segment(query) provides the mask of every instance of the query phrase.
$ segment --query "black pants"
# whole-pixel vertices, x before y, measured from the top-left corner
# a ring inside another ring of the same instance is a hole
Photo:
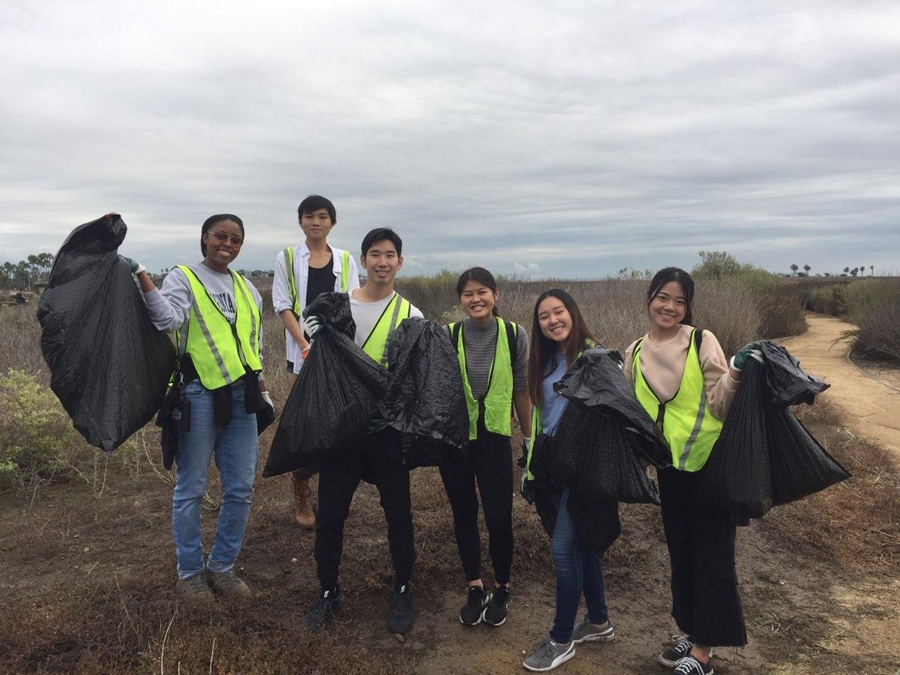
[[[489,551],[494,571],[495,582],[500,585],[509,583],[513,552],[512,507],[513,477],[510,438],[486,431],[480,419],[477,439],[469,443],[469,465],[449,465],[440,467],[440,473],[452,508],[457,545],[467,582],[481,578],[481,543],[478,527],[478,500],[474,486],[477,480],[489,536]]]
[[[664,528],[671,562],[672,615],[681,630],[688,634],[692,641],[703,646],[742,646],[746,644],[746,632],[738,589],[735,565],[735,522],[732,514],[697,500],[702,475],[670,468],[658,472]]]
[[[412,573],[414,558],[413,529],[411,507],[409,474],[402,462],[399,433],[389,428],[367,436],[364,446],[348,451],[322,464],[320,473],[315,553],[318,578],[323,589],[332,589],[337,584],[343,545],[344,524],[347,518],[354,493],[363,477],[377,486],[388,529],[388,542],[397,584],[408,584]]]

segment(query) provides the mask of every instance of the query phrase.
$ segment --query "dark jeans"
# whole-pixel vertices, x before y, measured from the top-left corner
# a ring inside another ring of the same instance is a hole
[[[354,493],[363,477],[376,485],[388,528],[388,542],[397,584],[408,584],[412,573],[414,558],[413,529],[410,496],[409,474],[402,462],[399,432],[389,428],[367,436],[364,446],[344,451],[340,455],[322,463],[319,479],[319,506],[315,544],[315,557],[317,564],[317,576],[323,589],[333,589],[337,583],[343,544],[344,524],[348,515]]]
[[[700,502],[697,498],[702,472],[690,473],[669,467],[658,472],[664,529],[670,555],[672,575],[671,584],[673,603],[672,615],[681,630],[688,634],[693,641],[703,646],[742,646],[746,644],[746,632],[738,589],[735,565],[735,523],[731,513]]]
[[[513,483],[512,457],[509,437],[489,432],[484,429],[483,421],[479,420],[478,438],[469,443],[469,464],[440,466],[440,472],[454,516],[454,530],[460,556],[467,582],[481,578],[481,542],[478,527],[478,499],[475,488],[476,478],[489,536],[489,550],[496,584],[501,585],[509,583],[513,554],[512,505]]]
[[[586,545],[578,536],[568,511],[569,489],[552,495],[557,505],[557,515],[555,529],[551,542],[551,552],[556,573],[556,615],[550,637],[558,643],[568,643],[572,638],[578,607],[583,593],[591,623],[602,624],[608,620],[608,609],[605,602],[604,580],[600,559],[588,553]]]

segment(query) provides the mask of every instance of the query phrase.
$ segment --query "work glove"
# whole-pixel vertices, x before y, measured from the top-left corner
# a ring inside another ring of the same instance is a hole
[[[534,497],[533,482],[527,479],[527,471],[523,473],[520,488],[520,492],[522,496],[529,504],[533,505],[535,501]]]
[[[738,372],[742,372],[743,368],[746,363],[748,358],[753,358],[760,363],[765,363],[760,348],[762,342],[756,341],[747,344],[738,351],[732,358],[729,366]]]
[[[324,324],[324,319],[317,315],[310,315],[304,319],[303,323],[302,323],[304,331],[311,339],[319,332]]]
[[[147,271],[145,267],[136,261],[132,259],[125,256],[120,256],[125,262],[129,264],[131,272],[134,275]]]
[[[260,394],[263,400],[271,409],[274,414],[275,407],[273,402],[270,396],[268,391],[261,391]]]

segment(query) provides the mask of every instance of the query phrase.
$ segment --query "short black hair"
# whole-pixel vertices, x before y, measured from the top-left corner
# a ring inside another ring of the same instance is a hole
[[[302,218],[303,213],[313,213],[322,209],[327,211],[333,224],[336,224],[336,211],[332,202],[328,199],[319,195],[309,195],[301,202],[298,208],[298,218]]]
[[[660,270],[655,274],[651,281],[647,294],[647,307],[667,283],[672,282],[676,282],[681,286],[684,293],[685,307],[685,315],[680,324],[692,325],[692,306],[694,295],[694,281],[688,272],[676,267],[668,267]]]
[[[238,217],[232,214],[218,214],[211,216],[204,221],[201,231],[201,241],[200,243],[202,255],[205,257],[207,253],[207,247],[203,240],[203,236],[207,233],[214,224],[225,221],[231,221],[237,224],[241,230],[242,236],[245,236],[244,226],[242,220]]]
[[[367,233],[363,239],[361,249],[363,258],[367,255],[368,250],[378,242],[387,240],[392,242],[396,249],[398,257],[402,255],[402,239],[390,228],[385,227],[381,228],[376,228]]]

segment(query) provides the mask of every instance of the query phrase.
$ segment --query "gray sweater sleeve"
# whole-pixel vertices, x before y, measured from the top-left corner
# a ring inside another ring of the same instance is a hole
[[[162,289],[155,289],[149,293],[145,293],[144,297],[151,320],[159,331],[172,332],[180,329],[188,319],[193,297],[191,286],[185,274],[179,269],[175,268],[167,274],[162,285]]]
[[[524,391],[528,389],[527,380],[528,348],[528,334],[520,324],[517,329],[516,354],[513,368],[514,382],[513,387],[514,391]]]

